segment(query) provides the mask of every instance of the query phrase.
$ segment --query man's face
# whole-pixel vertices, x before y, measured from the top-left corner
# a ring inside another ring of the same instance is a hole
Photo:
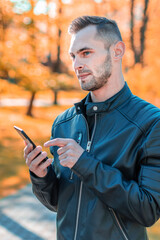
[[[111,58],[109,50],[105,49],[104,42],[100,39],[96,38],[97,31],[95,26],[88,26],[72,36],[71,42],[70,49],[69,51],[72,59],[74,69],[76,74],[78,78],[82,89],[88,91],[94,91],[101,88],[102,87],[107,83],[108,79],[111,75],[112,67]]]

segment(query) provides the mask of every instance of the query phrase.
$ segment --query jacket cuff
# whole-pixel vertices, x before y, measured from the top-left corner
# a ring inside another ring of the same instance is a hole
[[[90,153],[89,153],[86,151],[84,151],[76,163],[72,168],[73,171],[77,176],[83,180],[87,174],[87,173],[91,166],[95,163],[97,164],[98,162],[94,157],[94,155]],[[94,162],[93,160],[94,158]]]
[[[51,165],[50,167],[49,165],[47,174],[43,177],[39,177],[33,173],[33,172],[29,170],[31,182],[34,184],[36,184],[47,183],[49,180],[51,176],[53,171],[51,169]]]

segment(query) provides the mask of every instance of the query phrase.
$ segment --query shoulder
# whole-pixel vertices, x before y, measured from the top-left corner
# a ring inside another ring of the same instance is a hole
[[[153,126],[156,122],[160,121],[160,109],[152,104],[132,94],[128,101],[120,107],[118,109],[127,119],[138,127],[144,132],[148,131],[149,128]]]
[[[76,113],[76,111],[75,106],[72,107],[66,110],[62,113],[59,115],[58,115],[53,124],[54,127],[64,122],[68,121],[74,117],[75,117]]]

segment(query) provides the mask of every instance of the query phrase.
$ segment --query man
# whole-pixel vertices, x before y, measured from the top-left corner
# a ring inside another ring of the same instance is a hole
[[[154,106],[133,95],[124,80],[122,72],[122,58],[126,49],[117,25],[114,21],[102,17],[84,16],[74,20],[69,27],[69,32],[72,37],[69,51],[75,72],[83,89],[90,92],[86,98],[57,117],[53,125],[51,140],[45,143],[44,147],[49,147],[54,157],[54,162],[50,158],[43,164],[42,160],[47,156],[46,152],[40,153],[42,149],[39,145],[34,151],[31,145],[27,145],[24,151],[26,162],[29,167],[33,186],[33,192],[46,207],[53,211],[57,211],[57,240],[143,240],[148,239],[145,227],[150,226],[158,220],[160,215],[160,110]]]

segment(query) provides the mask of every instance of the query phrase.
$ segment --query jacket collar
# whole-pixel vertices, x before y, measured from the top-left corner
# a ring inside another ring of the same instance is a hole
[[[116,108],[120,105],[124,103],[131,95],[132,94],[126,82],[123,88],[120,91],[110,98],[103,102],[91,102],[91,98],[90,93],[80,102],[75,104],[76,109],[77,113],[81,113],[85,111],[87,115],[92,115],[96,113],[108,112],[115,108]]]

